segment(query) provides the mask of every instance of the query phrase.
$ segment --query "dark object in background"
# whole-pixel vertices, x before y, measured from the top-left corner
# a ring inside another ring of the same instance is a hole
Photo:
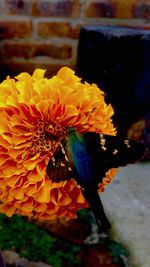
[[[111,103],[115,111],[114,120],[115,124],[118,129],[118,134],[125,136],[127,135],[127,131],[132,123],[137,122],[142,119],[149,121],[150,119],[150,30],[134,29],[116,26],[97,26],[85,26],[81,28],[78,50],[78,54],[76,72],[78,76],[91,83],[96,83],[106,94],[106,102]]]
[[[6,264],[3,253],[4,252],[0,251],[0,267],[6,267]]]

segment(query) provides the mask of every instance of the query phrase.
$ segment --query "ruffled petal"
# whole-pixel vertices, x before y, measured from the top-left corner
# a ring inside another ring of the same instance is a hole
[[[112,106],[105,103],[103,91],[94,84],[82,83],[80,78],[75,75],[73,70],[67,67],[62,67],[57,74],[50,79],[44,77],[45,70],[40,69],[36,69],[32,75],[25,72],[21,73],[13,79],[9,77],[0,84],[0,114],[1,118],[0,125],[0,206],[0,212],[4,213],[11,217],[14,213],[40,220],[49,220],[60,217],[64,217],[68,220],[76,217],[76,211],[81,208],[89,206],[82,194],[81,188],[72,177],[66,181],[55,183],[48,178],[47,168],[49,161],[53,156],[61,141],[67,137],[67,131],[68,127],[75,127],[80,133],[89,131],[113,135],[116,134],[111,118],[114,112]],[[112,181],[115,172],[112,168],[105,176],[99,186],[99,191],[102,192],[107,184]]]

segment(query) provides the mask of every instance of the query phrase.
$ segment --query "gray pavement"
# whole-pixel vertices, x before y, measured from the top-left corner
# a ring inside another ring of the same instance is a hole
[[[150,162],[145,163],[131,164],[126,167],[119,168],[118,172],[113,182],[107,187],[105,191],[101,196],[106,213],[111,222],[113,231],[113,237],[116,241],[120,242],[127,247],[131,254],[130,259],[132,267],[150,267]]]

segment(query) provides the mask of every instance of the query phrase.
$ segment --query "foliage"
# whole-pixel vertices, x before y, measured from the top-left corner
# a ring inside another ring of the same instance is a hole
[[[21,256],[26,258],[32,261],[41,261],[52,265],[55,267],[60,267],[64,266],[67,267],[80,267],[83,265],[79,256],[84,246],[71,243],[67,240],[65,240],[52,236],[38,226],[30,222],[27,222],[24,217],[21,217],[14,214],[12,218],[8,218],[5,214],[0,214],[0,250],[12,250],[16,252]],[[101,237],[99,243],[102,248],[107,250],[112,256],[114,262],[119,264],[121,261],[121,254],[127,258],[128,258],[129,254],[127,250],[120,244],[115,241],[109,236],[107,237]],[[93,219],[91,215],[90,209],[83,209],[78,212],[79,219],[83,219],[87,224],[91,224]]]
[[[51,264],[55,267],[61,267],[64,262],[66,267],[72,266],[75,267],[80,265],[80,261],[77,257],[77,255],[80,250],[80,246],[73,244],[68,243],[70,242],[64,242],[58,239],[51,236],[46,232],[38,227],[38,226],[28,222],[26,222],[24,218],[16,215],[14,215],[11,219],[1,214],[0,217],[0,250],[12,250],[17,252],[21,256],[25,257],[30,260],[35,261],[42,261],[46,263]]]
[[[82,220],[87,224],[91,225],[92,222],[93,224],[93,219],[95,222],[95,219],[93,215],[93,213],[92,213],[90,208],[86,208],[88,209],[79,209],[77,212],[77,217]]]
[[[110,252],[113,258],[113,261],[116,263],[120,263],[120,261],[122,261],[121,257],[122,255],[126,257],[124,258],[128,258],[129,257],[129,253],[125,247],[124,248],[122,244],[118,243],[110,238],[109,237],[108,244],[108,249]]]
[[[118,265],[121,261],[122,263],[122,256],[125,256],[123,257],[128,258],[129,256],[129,252],[122,244],[117,242],[114,240],[113,240],[111,236],[106,236],[108,237],[101,238],[99,242],[100,242],[100,245],[107,248],[111,255],[113,259],[114,264],[115,263],[118,263]]]

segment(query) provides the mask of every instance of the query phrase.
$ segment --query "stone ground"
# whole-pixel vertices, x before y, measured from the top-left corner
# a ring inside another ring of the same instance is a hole
[[[116,241],[120,242],[128,248],[131,254],[130,258],[132,267],[150,267],[150,162],[143,162],[141,163],[131,164],[126,167],[120,168],[112,184],[109,185],[106,190],[101,196],[106,213],[112,224],[114,236],[113,236]]]

